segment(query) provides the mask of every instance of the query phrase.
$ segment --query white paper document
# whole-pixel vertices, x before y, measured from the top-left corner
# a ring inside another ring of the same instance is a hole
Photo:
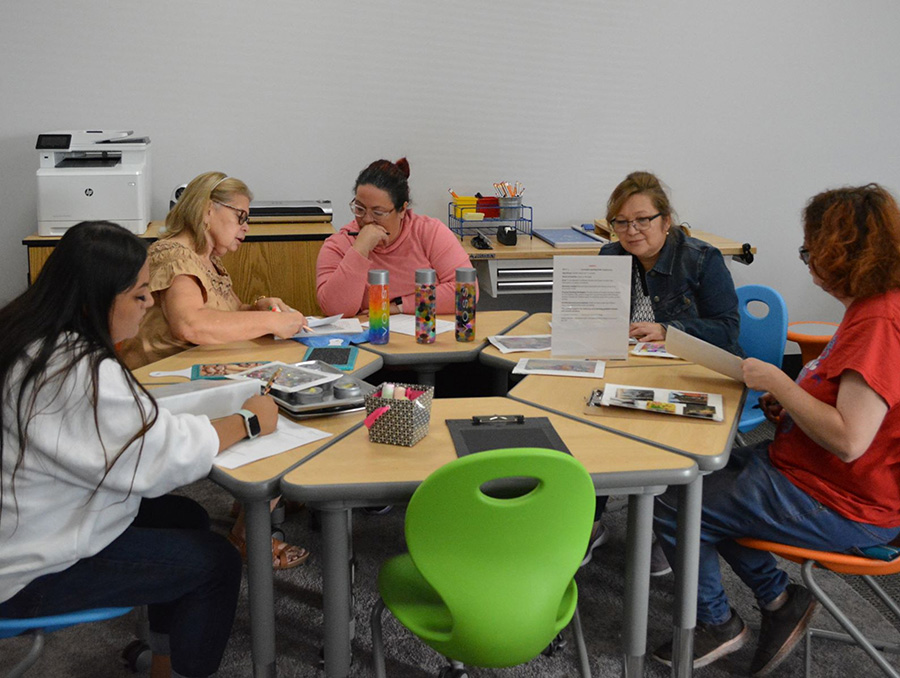
[[[670,326],[667,330],[665,346],[667,351],[685,360],[695,363],[741,382],[744,382],[741,367],[742,359],[727,351]]]
[[[299,424],[279,414],[277,429],[269,435],[240,441],[218,455],[213,462],[216,466],[227,469],[233,469],[249,463],[275,455],[331,436],[332,434]]]
[[[304,330],[293,336],[298,337],[303,337],[333,334],[353,334],[363,332],[363,327],[359,320],[355,317],[349,318],[343,318],[341,314],[323,318],[317,318],[313,317],[307,318],[310,330]]]
[[[506,354],[516,352],[537,352],[547,350],[550,348],[551,335],[548,334],[544,335],[497,335],[488,337],[489,342],[497,348],[501,353]]]
[[[416,336],[415,327],[415,316],[408,314],[395,314],[390,316],[389,326],[390,332],[412,336]],[[455,323],[450,321],[440,319],[436,319],[435,328],[435,333],[439,334],[450,331],[455,330]],[[364,326],[368,327],[368,323],[364,323]]]
[[[631,256],[554,256],[552,303],[552,331],[551,352],[552,357],[575,357],[625,359],[628,349],[631,296]]]

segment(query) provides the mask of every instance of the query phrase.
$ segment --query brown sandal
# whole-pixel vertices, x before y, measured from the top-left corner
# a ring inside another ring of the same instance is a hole
[[[305,548],[289,544],[273,537],[272,544],[273,570],[284,570],[296,567],[302,564],[308,559],[310,552]],[[229,532],[227,538],[238,550],[245,561],[247,556],[246,549],[246,539],[240,538]]]

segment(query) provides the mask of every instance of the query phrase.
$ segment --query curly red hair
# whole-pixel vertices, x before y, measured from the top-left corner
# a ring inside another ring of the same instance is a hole
[[[809,252],[809,266],[823,282],[825,288],[839,298],[863,298],[900,288],[900,209],[892,195],[880,185],[872,183],[864,186],[825,191],[811,198],[804,211],[804,240]]]

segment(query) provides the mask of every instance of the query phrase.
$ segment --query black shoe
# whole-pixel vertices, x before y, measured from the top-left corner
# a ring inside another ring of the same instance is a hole
[[[717,625],[698,623],[694,633],[693,654],[693,668],[696,669],[707,665],[741,648],[747,642],[749,635],[749,629],[735,610],[731,607],[731,619],[721,624]],[[672,666],[673,649],[671,640],[652,653],[653,658],[668,666]]]
[[[591,533],[586,553],[581,563],[581,567],[587,565],[592,559],[593,550],[607,542],[609,538],[609,534],[607,528],[599,521],[595,523]]]
[[[658,539],[655,539],[652,544],[651,553],[650,576],[655,577],[666,575],[672,572],[672,568],[669,563]]]
[[[789,598],[778,610],[772,611],[761,610],[762,617],[759,641],[751,665],[751,675],[756,676],[766,676],[783,661],[803,636],[816,607],[816,601],[808,589],[796,584],[789,584],[786,589]]]

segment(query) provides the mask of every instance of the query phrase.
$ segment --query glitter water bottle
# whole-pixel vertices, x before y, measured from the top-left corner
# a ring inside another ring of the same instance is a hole
[[[436,279],[436,272],[432,269],[417,269],[415,275],[416,288],[415,297],[416,302],[415,313],[416,342],[422,344],[435,343]]]
[[[476,272],[474,268],[457,268],[456,273],[455,337],[457,342],[474,342],[475,334],[476,294]]]
[[[368,271],[369,297],[369,341],[374,345],[388,344],[390,333],[389,327],[390,321],[390,300],[388,288],[389,275],[387,270],[376,269]]]

